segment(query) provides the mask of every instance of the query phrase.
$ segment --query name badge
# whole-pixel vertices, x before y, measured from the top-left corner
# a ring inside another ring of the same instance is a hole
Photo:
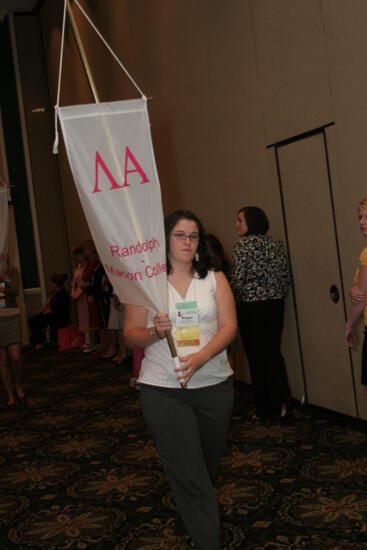
[[[196,346],[200,345],[200,341],[199,320],[197,303],[195,300],[191,302],[184,302],[176,303],[176,338],[178,347],[191,346]]]

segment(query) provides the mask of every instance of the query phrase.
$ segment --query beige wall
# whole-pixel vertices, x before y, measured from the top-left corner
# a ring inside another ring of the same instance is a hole
[[[349,286],[362,243],[355,217],[356,204],[367,192],[364,181],[367,171],[365,149],[367,129],[366,97],[367,7],[365,0],[230,0],[226,2],[219,0],[85,0],[81,2],[146,94],[155,98],[149,105],[154,145],[166,212],[179,207],[191,208],[199,214],[208,230],[220,237],[229,255],[235,238],[234,219],[236,210],[247,204],[258,204],[270,217],[271,233],[284,239],[284,228],[274,153],[267,145],[331,122],[336,124],[328,135],[336,217],[345,287]],[[106,101],[136,97],[135,90],[74,7],[76,18],[101,98]],[[44,0],[41,11],[51,102],[55,103],[60,37],[62,0]],[[65,49],[61,104],[66,105],[92,101],[74,41],[68,32]],[[77,242],[85,237],[88,231],[66,160],[65,153],[61,146],[59,163],[69,242]],[[292,295],[287,304],[284,348],[293,395],[300,399],[304,393],[296,331]],[[367,416],[359,380],[359,351],[355,355],[357,389],[363,417]],[[245,371],[238,375],[246,379]]]

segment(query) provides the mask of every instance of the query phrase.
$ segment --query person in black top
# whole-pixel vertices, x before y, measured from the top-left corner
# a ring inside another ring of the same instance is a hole
[[[290,287],[290,277],[287,257],[283,244],[278,240],[265,234],[269,228],[268,220],[264,212],[258,207],[251,206],[240,209],[237,214],[236,226],[240,239],[234,244],[231,275],[231,284],[236,300],[239,329],[249,365],[254,392],[256,409],[254,419],[277,415],[285,419],[290,414],[289,407],[290,394],[285,365],[280,348],[284,316],[284,300]]]
[[[99,321],[99,335],[100,345],[99,354],[103,356],[107,353],[109,344],[108,331],[108,323],[110,311],[110,300],[113,294],[112,287],[105,272],[105,270],[103,266],[98,256],[97,262],[93,271],[91,274],[90,284],[87,290],[88,294],[94,298],[94,301],[98,311]]]
[[[70,324],[70,298],[69,293],[65,290],[64,285],[67,279],[67,275],[54,273],[50,278],[50,283],[51,291],[47,299],[46,303],[41,312],[31,317],[29,320],[31,335],[31,343],[37,350],[43,348],[44,334],[44,330],[48,325],[54,333],[60,328],[64,328]]]

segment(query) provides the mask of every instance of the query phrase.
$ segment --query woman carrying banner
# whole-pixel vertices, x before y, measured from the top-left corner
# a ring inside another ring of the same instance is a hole
[[[0,371],[3,383],[7,394],[9,407],[14,407],[18,401],[21,404],[26,405],[27,404],[22,385],[22,372],[21,353],[22,333],[20,313],[16,300],[19,291],[20,281],[20,276],[18,271],[15,267],[7,266],[0,278]],[[13,382],[15,386],[15,393],[13,387]]]
[[[185,529],[198,549],[215,550],[220,548],[219,535],[219,512],[213,484],[216,477],[219,461],[224,450],[233,402],[232,371],[226,356],[226,348],[236,335],[237,325],[234,300],[230,287],[223,273],[210,270],[211,261],[207,254],[203,226],[197,217],[189,211],[178,211],[168,216],[165,223],[169,305],[169,312],[155,314],[141,307],[126,305],[124,334],[128,347],[144,347],[145,353],[139,378],[141,386],[141,401],[144,417],[156,443],[161,459],[173,491]],[[170,329],[179,353],[180,367],[174,366],[164,334]]]

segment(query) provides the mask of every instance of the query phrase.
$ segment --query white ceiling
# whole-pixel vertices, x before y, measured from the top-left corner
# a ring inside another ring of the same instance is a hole
[[[38,0],[0,0],[0,20],[2,20],[8,12],[27,12],[32,11],[37,4]]]

